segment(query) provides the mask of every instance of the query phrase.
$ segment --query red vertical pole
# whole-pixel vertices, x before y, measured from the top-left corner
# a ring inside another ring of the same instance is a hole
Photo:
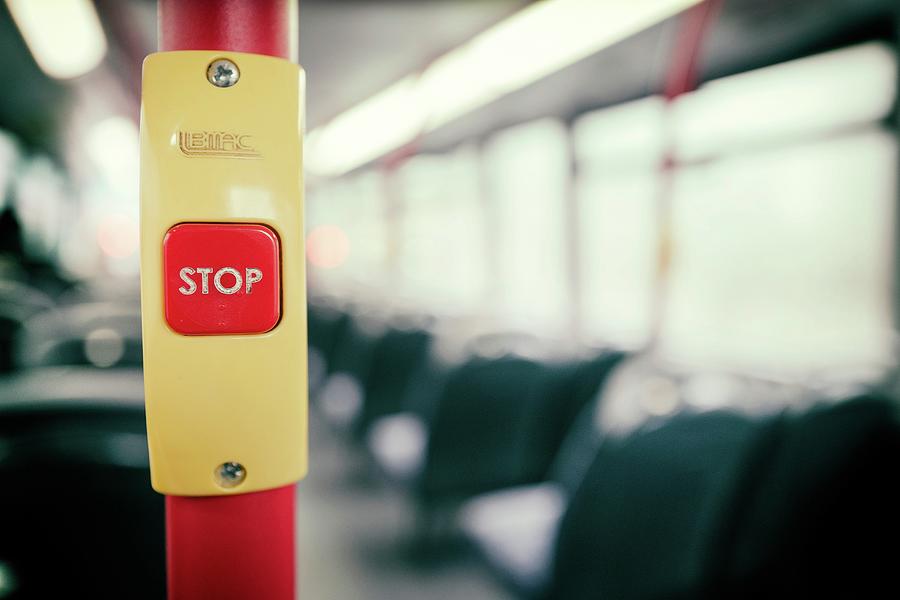
[[[166,519],[168,594],[170,600],[249,600],[253,599],[292,600],[295,596],[295,485],[246,494],[205,497],[167,496],[166,501]],[[186,50],[219,50],[263,54],[296,61],[297,33],[297,0],[159,0],[159,49],[163,51]]]
[[[298,0],[159,0],[159,51],[190,50],[222,50],[269,55],[296,61],[297,33],[298,21],[297,12]]]
[[[203,599],[228,600],[289,600],[295,598],[295,542],[294,537],[295,485],[265,491],[225,496],[197,497],[166,496],[167,571],[169,600],[199,600]]]
[[[671,51],[663,85],[663,94],[669,106],[679,96],[694,91],[699,84],[699,72],[701,52],[725,0],[704,0],[690,8],[678,17],[677,30]],[[671,137],[671,128],[667,126],[666,131],[668,137],[661,166],[661,186],[657,206],[657,222],[660,244],[656,285],[651,344],[656,346],[663,324],[664,312],[669,291],[669,278],[673,253],[672,208],[673,183],[676,160]]]

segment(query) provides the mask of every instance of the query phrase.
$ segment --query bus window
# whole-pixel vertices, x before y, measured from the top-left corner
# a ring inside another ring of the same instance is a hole
[[[398,170],[392,190],[396,191],[398,207],[397,276],[400,287],[398,291],[408,301],[420,304],[438,313],[463,314],[478,312],[483,301],[486,276],[484,214],[478,176],[479,155],[475,147],[467,146],[446,155],[423,155],[412,159]]]
[[[891,271],[897,155],[895,138],[877,122],[888,113],[893,101],[894,61],[880,45],[871,44],[773,67],[713,83],[676,107],[678,146],[684,166],[676,174],[673,193],[672,231],[674,254],[660,340],[663,354],[689,364],[787,374],[804,374],[827,369],[832,376],[844,369],[865,368],[887,364],[891,357]],[[810,88],[824,102],[831,90],[848,89],[841,103],[827,102],[832,112],[826,117],[810,108]],[[730,114],[735,123],[717,128],[715,122]]]
[[[660,170],[664,146],[663,129],[664,101],[656,96],[624,105],[591,113],[576,121],[573,130],[577,167],[578,275],[579,301],[582,317],[580,331],[584,339],[593,345],[610,344],[631,348],[639,347],[647,342],[651,333],[658,251],[658,214],[656,208],[660,192]]]
[[[347,178],[330,181],[308,192],[307,215],[307,247],[310,283],[324,293],[350,293],[361,288],[382,288],[388,266],[383,177],[379,171],[369,171]]]
[[[567,131],[559,121],[543,120],[512,128],[498,134],[489,141],[485,150],[485,177],[490,216],[488,224],[489,250],[494,256],[492,297],[498,317],[511,326],[519,326],[537,331],[559,331],[571,322],[569,278],[567,274],[566,213],[570,170]]]

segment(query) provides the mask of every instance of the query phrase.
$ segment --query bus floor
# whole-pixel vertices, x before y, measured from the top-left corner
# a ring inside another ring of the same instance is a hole
[[[476,600],[509,600],[513,597],[498,583],[473,555],[462,547],[445,549],[440,556],[427,560],[417,560],[411,541],[414,521],[412,504],[369,472],[364,459],[323,423],[317,423],[315,413],[310,414],[310,472],[298,486],[297,505],[299,597],[304,599],[355,600],[450,600],[460,598]]]

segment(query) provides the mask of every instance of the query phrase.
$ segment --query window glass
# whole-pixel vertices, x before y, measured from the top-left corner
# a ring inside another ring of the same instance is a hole
[[[576,122],[573,128],[574,146],[578,163],[577,199],[578,241],[580,335],[591,344],[610,344],[632,348],[645,344],[650,336],[654,310],[658,251],[658,214],[656,207],[660,198],[660,173],[664,144],[664,99],[657,96],[587,114]]]
[[[690,363],[769,370],[806,370],[889,361],[891,337],[891,268],[893,252],[893,208],[896,197],[896,149],[892,134],[874,127],[858,133],[757,153],[723,158],[680,170],[675,181],[673,228],[674,253],[669,294],[660,346],[667,355]]]
[[[498,315],[505,323],[535,331],[560,330],[572,320],[567,256],[566,209],[570,172],[567,132],[562,123],[552,120],[543,120],[512,128],[493,137],[485,149],[485,173],[490,215],[488,234],[495,260],[491,291],[494,307]]]
[[[353,290],[361,286],[370,289],[385,288],[388,263],[383,175],[376,171],[370,171],[350,177],[326,183],[308,192],[306,209],[307,251],[310,284],[323,292],[338,293]]]
[[[398,171],[395,188],[400,214],[397,224],[399,293],[409,300],[426,306],[431,310],[443,313],[464,313],[479,310],[483,303],[487,271],[483,203],[479,188],[478,167],[479,155],[474,147],[465,147],[445,155],[424,155],[412,159]]]

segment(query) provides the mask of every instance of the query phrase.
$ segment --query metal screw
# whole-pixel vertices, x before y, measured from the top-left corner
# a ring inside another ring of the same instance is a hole
[[[217,467],[215,471],[215,475],[217,483],[220,487],[227,488],[233,488],[239,485],[245,480],[247,472],[242,464],[235,462],[225,462]]]
[[[236,64],[227,59],[217,59],[208,65],[207,74],[208,81],[217,87],[226,88],[235,85],[238,81],[240,77],[240,72]]]

